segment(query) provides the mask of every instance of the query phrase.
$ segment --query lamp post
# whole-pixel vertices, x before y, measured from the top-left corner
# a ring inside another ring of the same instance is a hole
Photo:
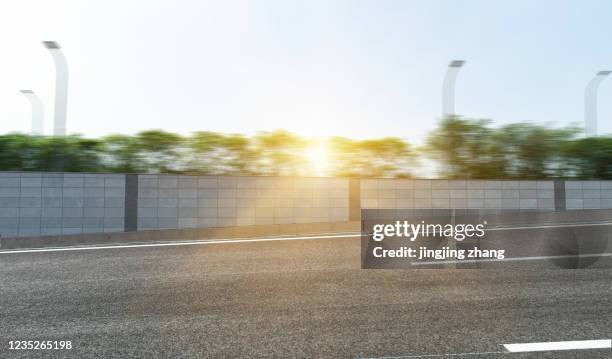
[[[56,136],[66,136],[66,123],[67,101],[68,79],[68,68],[66,59],[58,43],[54,41],[42,41],[43,45],[48,49],[52,56],[55,63],[56,69],[55,97],[54,112],[54,123],[53,134]]]
[[[458,73],[465,63],[465,61],[461,60],[453,60],[449,65],[445,75],[443,83],[442,96],[442,114],[443,118],[455,116],[455,84]]]
[[[585,90],[584,101],[585,125],[585,136],[590,137],[597,136],[598,131],[597,110],[597,91],[601,83],[612,71],[599,71],[588,83]]]
[[[43,104],[38,95],[31,90],[19,90],[26,98],[31,104],[31,135],[44,135],[44,115]]]

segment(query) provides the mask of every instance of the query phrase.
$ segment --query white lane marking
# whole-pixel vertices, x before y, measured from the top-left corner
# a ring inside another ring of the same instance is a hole
[[[341,235],[309,236],[293,237],[254,238],[250,239],[227,239],[205,240],[166,242],[161,243],[139,244],[111,245],[72,247],[64,247],[42,248],[18,250],[8,250],[0,251],[0,254],[35,253],[40,252],[82,251],[91,250],[129,248],[158,247],[183,246],[192,245],[224,244],[233,243],[267,242],[276,241],[283,241],[306,240],[344,238],[361,237],[361,234],[343,234]]]
[[[612,340],[608,339],[606,340],[591,340],[573,341],[551,342],[530,343],[514,344],[502,344],[509,352],[524,352],[547,351],[574,350],[599,349],[612,349]]]
[[[413,262],[410,264],[416,266],[421,265],[444,264],[474,263],[493,262],[518,261],[525,261],[538,260],[553,259],[576,258],[604,257],[608,257],[612,256],[612,253],[602,253],[600,254],[591,254],[571,255],[549,256],[516,257],[511,258],[497,259],[464,260],[448,260],[433,261],[417,262]]]
[[[512,230],[535,229],[559,228],[572,227],[579,227],[602,226],[608,226],[612,225],[612,222],[606,222],[581,223],[563,223],[546,225],[534,226],[509,227],[493,227],[484,229],[487,231],[497,231]]]
[[[407,355],[397,356],[387,356],[379,357],[361,358],[364,359],[395,359],[428,358],[432,358],[455,357],[473,356],[492,355],[503,355],[510,354],[507,352],[468,352],[464,353],[456,353],[434,354]]]
[[[611,340],[594,340],[574,341],[552,342],[513,344],[502,344],[507,351],[476,352],[456,353],[432,354],[408,355],[373,357],[363,359],[404,359],[456,357],[490,355],[508,355],[512,353],[546,351],[573,350],[605,349],[612,348]]]
[[[362,234],[347,234],[343,235],[308,236],[302,237],[276,237],[245,239],[231,239],[205,240],[170,242],[147,244],[104,245],[100,246],[66,247],[39,248],[35,249],[15,250],[0,250],[0,254],[11,253],[23,253],[46,252],[91,250],[102,249],[132,248],[143,247],[154,247],[173,246],[196,245],[230,243],[258,242],[273,241],[283,241],[333,238],[361,237]],[[539,229],[565,227],[572,227],[595,226],[612,225],[612,222],[601,222],[599,223],[551,225],[520,227],[495,227],[488,229],[490,231],[530,229]],[[564,258],[566,256],[559,256],[557,257],[532,257],[510,258],[504,260],[530,260],[560,258]],[[461,261],[443,261],[449,264],[456,263],[464,263],[477,262],[477,260],[463,260]],[[418,263],[412,263],[412,265],[419,265],[436,264],[442,262],[422,262]],[[479,260],[480,262],[487,261],[500,261],[495,259]],[[600,256],[607,256],[611,255],[607,253]]]

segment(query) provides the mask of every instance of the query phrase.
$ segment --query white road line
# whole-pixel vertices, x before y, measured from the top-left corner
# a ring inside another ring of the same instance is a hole
[[[605,226],[611,226],[612,222],[593,222],[591,223],[562,223],[546,225],[532,226],[508,227],[496,227],[486,228],[485,231],[500,231],[512,230],[535,229],[542,229],[555,228],[578,227]]]
[[[371,357],[363,359],[405,359],[459,357],[500,355],[509,355],[513,353],[527,352],[546,351],[573,350],[605,349],[612,348],[611,340],[594,340],[574,341],[552,342],[533,343],[513,344],[502,344],[507,351],[473,352],[455,353],[407,355],[393,356]]]
[[[607,339],[605,340],[591,340],[573,341],[551,342],[530,343],[514,344],[502,344],[508,352],[525,352],[548,351],[575,350],[598,349],[612,349],[612,340]]]
[[[602,253],[600,254],[591,254],[571,255],[549,256],[516,257],[511,258],[497,259],[464,260],[444,260],[434,261],[416,262],[412,262],[411,265],[416,266],[422,265],[445,264],[475,263],[492,262],[500,262],[523,261],[541,260],[550,259],[579,258],[602,257],[608,257],[612,256],[612,253]]]
[[[71,247],[63,247],[43,248],[16,250],[8,250],[0,251],[0,254],[11,254],[26,253],[49,252],[78,251],[109,249],[139,248],[154,247],[169,247],[176,246],[199,245],[219,244],[240,243],[247,243],[281,241],[310,240],[323,239],[344,238],[361,237],[361,234],[345,234],[341,235],[310,236],[292,237],[255,238],[247,239],[226,239],[206,240],[184,241],[156,243],[142,244],[109,245],[93,246]]]
[[[361,358],[364,359],[401,359],[434,358],[457,357],[481,356],[486,355],[488,356],[493,355],[503,355],[510,354],[507,352],[467,352],[465,353],[456,353],[434,354],[407,355],[397,356],[385,356],[381,357]]]

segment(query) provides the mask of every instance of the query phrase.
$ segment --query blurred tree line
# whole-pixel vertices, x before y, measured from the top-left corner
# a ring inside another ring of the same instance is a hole
[[[419,177],[418,160],[434,160],[442,178],[545,179],[550,178],[612,179],[612,137],[582,138],[577,128],[554,128],[549,126],[519,123],[495,128],[488,121],[452,117],[444,119],[428,137],[423,146],[416,148],[400,138],[392,137],[368,140],[355,140],[342,137],[334,137],[327,140],[328,175],[356,177]],[[112,135],[96,139],[84,138],[79,136],[51,137],[10,134],[0,136],[0,171],[47,171],[204,174],[213,175],[316,175],[309,161],[308,149],[314,145],[313,141],[282,130],[260,133],[251,137],[235,134],[224,134],[212,132],[196,132],[186,137],[159,130],[149,130],[133,135]]]
[[[151,173],[168,173],[226,175],[313,175],[307,152],[308,148],[313,145],[313,141],[282,130],[260,133],[252,137],[235,134],[224,134],[212,132],[195,132],[187,137],[159,130],[149,130],[133,135],[112,135],[97,139],[91,139],[78,136],[56,137],[32,136],[20,134],[0,135],[0,171],[53,171],[86,172]],[[401,165],[414,156],[407,143],[397,138],[358,141],[339,137],[329,140],[329,161],[335,161],[330,175],[341,176],[383,176],[407,174],[408,167]]]
[[[603,137],[585,138],[580,136],[582,131],[576,127],[554,128],[549,126],[524,123],[509,124],[498,128],[491,127],[489,121],[451,117],[443,120],[438,127],[429,137],[423,151],[441,164],[441,177],[454,178],[501,179],[537,179],[560,178],[597,179],[612,179],[612,137]]]

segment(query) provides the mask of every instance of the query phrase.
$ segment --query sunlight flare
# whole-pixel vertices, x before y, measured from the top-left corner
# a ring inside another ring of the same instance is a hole
[[[307,147],[304,152],[304,156],[308,162],[309,165],[314,176],[323,176],[328,175],[329,166],[330,158],[330,152],[327,143],[323,142],[315,142]]]

